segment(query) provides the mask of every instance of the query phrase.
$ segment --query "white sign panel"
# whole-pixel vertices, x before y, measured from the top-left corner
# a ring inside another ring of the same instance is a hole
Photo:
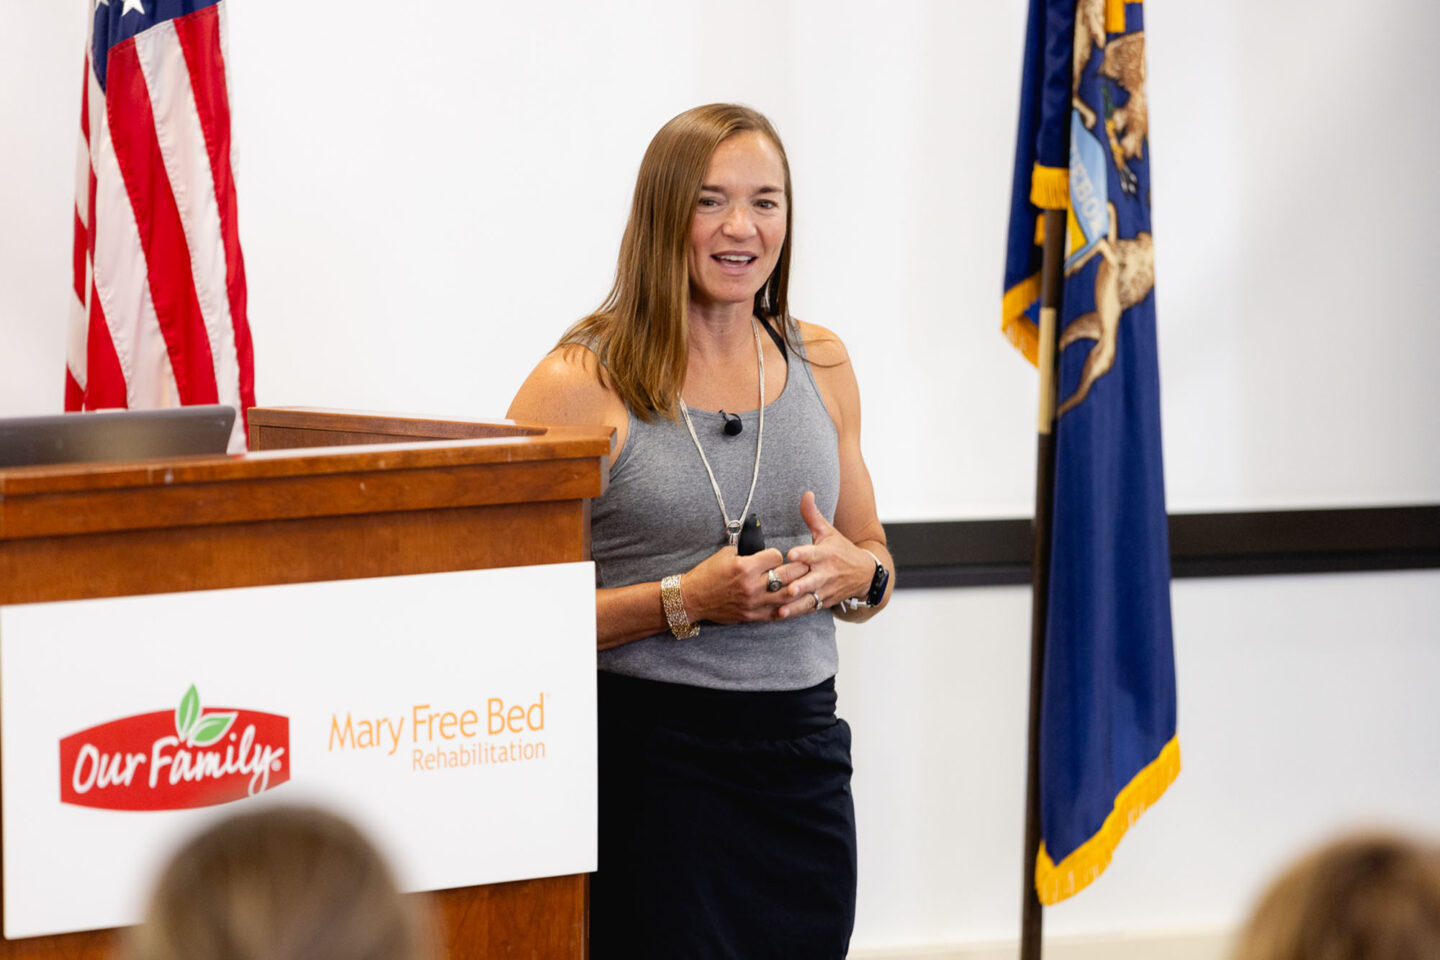
[[[135,923],[158,871],[181,841],[221,817],[264,803],[318,803],[355,821],[388,856],[406,890],[423,890],[592,871],[596,863],[595,622],[592,563],[568,564],[4,607],[0,612],[0,768],[3,772],[4,937],[13,938]]]

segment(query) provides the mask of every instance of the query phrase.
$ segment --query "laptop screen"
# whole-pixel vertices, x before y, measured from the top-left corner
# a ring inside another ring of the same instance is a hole
[[[118,410],[0,419],[0,467],[126,460],[200,454],[225,454],[236,414],[235,408],[219,404],[154,410]]]

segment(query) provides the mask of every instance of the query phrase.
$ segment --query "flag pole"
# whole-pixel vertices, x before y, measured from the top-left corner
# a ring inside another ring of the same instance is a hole
[[[1041,957],[1042,911],[1035,885],[1036,864],[1040,843],[1040,731],[1051,548],[1051,518],[1054,484],[1055,439],[1053,431],[1056,388],[1056,344],[1066,226],[1066,210],[1044,210],[1044,239],[1041,274],[1040,319],[1038,362],[1040,382],[1032,559],[1032,617],[1025,831],[1024,835],[1022,913],[1020,960],[1037,960]]]

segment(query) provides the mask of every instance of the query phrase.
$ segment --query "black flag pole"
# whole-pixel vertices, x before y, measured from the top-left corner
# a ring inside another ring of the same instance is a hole
[[[1031,667],[1029,702],[1027,780],[1023,864],[1022,922],[1020,960],[1040,960],[1042,939],[1042,908],[1036,890],[1036,865],[1040,842],[1040,730],[1051,549],[1051,517],[1053,500],[1055,453],[1056,342],[1067,219],[1066,210],[1046,210],[1044,214],[1044,237],[1041,281],[1038,365],[1040,375],[1035,508],[1033,525]]]

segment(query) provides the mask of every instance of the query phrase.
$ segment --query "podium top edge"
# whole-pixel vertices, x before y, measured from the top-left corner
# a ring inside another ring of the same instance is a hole
[[[0,468],[0,498],[112,488],[201,483],[239,482],[314,475],[453,468],[514,463],[608,458],[613,445],[614,429],[600,426],[548,426],[517,424],[527,434],[470,438],[410,439],[394,442],[263,450],[244,454],[187,456],[138,460],[44,465]],[[509,421],[474,421],[478,423],[513,424]]]

